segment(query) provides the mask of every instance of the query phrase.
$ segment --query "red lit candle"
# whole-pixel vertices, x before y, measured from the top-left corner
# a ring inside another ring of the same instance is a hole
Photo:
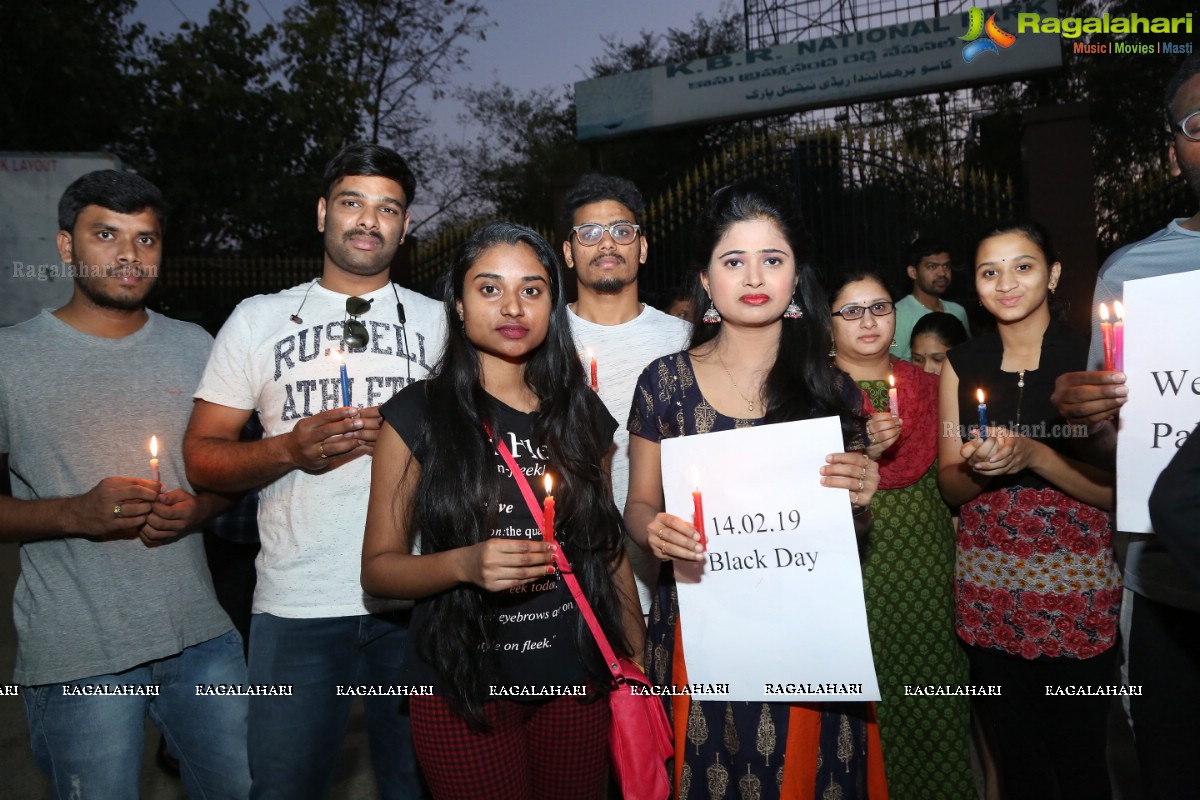
[[[157,456],[158,448],[157,440],[156,436],[152,436],[150,443],[150,449],[151,457],[149,462],[151,473],[151,479],[156,482],[160,482],[159,460]]]
[[[696,487],[692,494],[694,507],[693,522],[693,527],[699,535],[701,545],[706,547],[706,537],[704,523],[704,515],[702,501],[702,496],[698,486],[699,480],[698,471],[693,468],[693,474],[694,484]]]
[[[589,349],[588,353],[590,360],[590,386],[593,391],[598,391],[598,370],[597,361],[593,352]]]
[[[1114,305],[1115,322],[1113,328],[1113,368],[1117,371],[1123,371],[1124,351],[1124,309],[1121,301],[1114,301]]]
[[[889,386],[888,396],[889,400],[889,411],[894,416],[899,417],[898,395],[893,374],[889,374],[888,378]]]
[[[1115,359],[1113,329],[1109,319],[1109,311],[1106,303],[1100,303],[1098,310],[1099,316],[1101,321],[1100,326],[1102,337],[1104,360],[1104,370],[1109,371],[1114,370]]]
[[[545,541],[549,543],[555,543],[554,530],[555,502],[552,492],[552,477],[547,473],[544,480],[546,495],[543,504],[543,517],[542,534]]]

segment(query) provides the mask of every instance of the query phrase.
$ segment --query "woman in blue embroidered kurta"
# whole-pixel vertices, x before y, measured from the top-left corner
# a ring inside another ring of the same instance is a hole
[[[658,444],[662,438],[824,416],[840,416],[849,449],[866,446],[861,394],[846,375],[828,365],[829,312],[811,269],[797,255],[799,225],[773,188],[747,181],[717,191],[698,225],[695,258],[700,274],[696,308],[710,307],[704,318],[721,321],[696,327],[690,349],[655,361],[639,379],[630,420],[631,481],[625,516],[631,537],[665,563],[651,614],[647,664],[649,677],[659,686],[687,682],[682,644],[677,635],[678,608],[671,559],[703,560],[704,548],[689,522],[664,512]],[[742,795],[762,798],[814,798],[829,790],[846,799],[882,796],[882,763],[867,763],[877,753],[866,703],[786,704],[672,699],[676,736],[675,790],[677,798],[722,797],[735,784]],[[862,532],[869,519],[869,503],[878,482],[878,466],[861,451],[832,454],[822,472],[825,486],[846,490]]]

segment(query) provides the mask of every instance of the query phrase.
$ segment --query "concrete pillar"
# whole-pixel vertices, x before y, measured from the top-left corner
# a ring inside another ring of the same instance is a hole
[[[1058,249],[1063,271],[1056,298],[1059,305],[1069,301],[1068,322],[1086,332],[1090,330],[1091,301],[1099,265],[1091,130],[1088,103],[1039,107],[1023,112],[1021,140],[1026,215],[1049,229]]]

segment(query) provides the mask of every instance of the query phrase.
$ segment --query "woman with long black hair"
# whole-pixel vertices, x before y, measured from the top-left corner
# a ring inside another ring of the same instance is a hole
[[[610,675],[567,589],[552,563],[553,548],[561,546],[615,651],[624,655],[640,654],[644,636],[640,606],[622,546],[623,528],[609,487],[606,462],[616,424],[588,386],[571,337],[557,260],[552,248],[532,230],[509,223],[491,223],[470,236],[442,289],[450,336],[436,377],[407,387],[381,408],[385,423],[376,446],[362,568],[362,587],[371,595],[417,599],[403,681],[434,687],[434,696],[415,696],[411,702],[413,737],[421,767],[435,798],[603,798],[606,786]],[[545,542],[519,482],[527,480],[540,490],[544,474],[553,476],[558,543]]]
[[[629,420],[631,477],[625,516],[631,536],[665,563],[650,614],[648,675],[659,686],[688,684],[673,561],[703,561],[704,544],[690,522],[665,512],[660,457],[662,439],[827,416],[840,417],[846,451],[828,455],[821,484],[846,493],[860,535],[869,527],[871,500],[879,481],[878,465],[864,452],[869,446],[862,393],[847,375],[829,364],[830,310],[812,269],[806,262],[802,224],[776,188],[758,181],[742,181],[715,192],[696,228],[693,258],[698,277],[694,308],[705,311],[688,350],[652,362],[639,379]],[[877,798],[885,794],[878,738],[867,702],[808,704],[710,701],[680,695],[669,699],[675,730],[675,798],[724,797],[733,784],[744,798]],[[873,438],[894,437],[894,424],[872,421]],[[820,613],[820,609],[788,609],[786,613]]]

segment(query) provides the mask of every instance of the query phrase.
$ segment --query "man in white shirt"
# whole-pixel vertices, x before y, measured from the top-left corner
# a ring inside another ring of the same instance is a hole
[[[578,301],[569,307],[569,316],[577,348],[598,395],[611,414],[622,424],[614,435],[615,451],[612,461],[612,485],[618,509],[623,511],[627,495],[629,472],[628,448],[629,435],[623,423],[628,419],[637,379],[646,366],[658,358],[687,348],[692,325],[638,301],[638,274],[648,255],[647,239],[641,225],[644,208],[643,198],[634,183],[620,177],[591,174],[584,176],[565,196],[565,218],[570,231],[562,249],[567,267],[577,274]],[[627,539],[644,614],[648,612],[659,563]]]
[[[401,156],[377,145],[357,144],[344,148],[326,167],[324,193],[317,203],[317,229],[324,234],[324,266],[320,279],[275,294],[250,298],[239,305],[219,333],[199,388],[184,446],[189,478],[199,485],[226,491],[260,489],[259,524],[261,541],[249,647],[249,683],[289,688],[291,695],[251,697],[249,723],[252,798],[327,798],[341,749],[355,687],[388,687],[396,684],[407,640],[409,609],[402,602],[378,600],[362,593],[359,578],[373,448],[382,422],[378,407],[406,384],[427,377],[445,345],[445,321],[441,304],[389,282],[390,266],[407,230],[416,180]],[[421,796],[407,719],[400,695],[364,696],[372,759],[380,795],[387,800]],[[259,442],[238,441],[243,425],[256,410],[266,433]]]
[[[1117,532],[1126,545],[1122,567],[1126,607],[1122,613],[1122,632],[1126,648],[1127,684],[1145,687],[1141,696],[1130,696],[1129,711],[1134,730],[1144,797],[1169,798],[1191,795],[1200,777],[1200,767],[1188,746],[1196,715],[1200,712],[1200,646],[1194,633],[1200,625],[1200,581],[1187,568],[1189,554],[1177,537],[1157,535]],[[1200,269],[1200,210],[1191,217],[1175,219],[1145,239],[1120,248],[1109,257],[1099,272],[1092,306],[1123,299],[1124,282]],[[1059,375],[1052,399],[1069,422],[1093,426],[1091,460],[1110,463],[1115,456],[1116,426],[1107,423],[1129,399],[1125,373],[1103,370],[1103,341],[1097,316],[1093,315],[1089,371]],[[1167,156],[1171,176],[1182,177],[1200,205],[1200,54],[1193,54],[1183,62],[1165,89],[1164,108],[1169,135]]]

